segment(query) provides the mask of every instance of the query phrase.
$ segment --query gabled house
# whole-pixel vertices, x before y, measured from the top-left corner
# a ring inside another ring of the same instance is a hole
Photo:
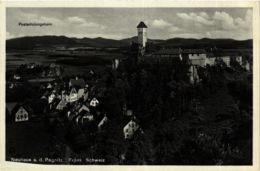
[[[71,103],[76,101],[79,99],[77,98],[78,96],[77,90],[73,87],[74,88],[71,88],[69,95],[68,95],[66,100]]]
[[[51,83],[48,83],[46,88],[48,89],[52,89],[53,87]]]
[[[15,122],[17,122],[32,121],[35,119],[43,118],[45,115],[48,109],[48,104],[47,100],[41,99],[36,99],[38,100],[34,100],[21,104],[16,104],[11,113],[11,120]]]
[[[27,105],[24,104],[22,105],[17,104],[12,111],[12,117],[13,115],[14,122],[22,122],[29,121],[29,120],[32,115],[33,111],[31,107]]]
[[[132,119],[123,129],[125,139],[131,139],[136,131],[141,127],[134,121]]]
[[[93,98],[90,103],[91,108],[92,107],[96,107],[99,103],[99,101],[95,98]]]

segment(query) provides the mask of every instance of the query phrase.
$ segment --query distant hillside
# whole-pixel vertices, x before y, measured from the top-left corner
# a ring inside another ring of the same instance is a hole
[[[6,41],[6,48],[9,49],[32,49],[38,47],[50,47],[54,45],[70,45],[77,44],[77,43],[73,38],[69,38],[64,36],[37,36],[33,37],[24,37],[11,39]]]
[[[161,43],[161,45],[168,46],[176,47],[199,48],[213,47],[222,48],[252,48],[252,39],[239,41],[240,40],[228,39],[211,39],[207,38],[199,39],[193,39],[175,38],[171,38],[173,39],[169,39]]]
[[[99,38],[89,38],[75,39],[75,41],[79,44],[86,45],[84,46],[97,47],[122,47],[130,45],[126,42],[117,40],[101,38],[102,37],[97,37]]]
[[[92,47],[101,47],[99,48],[108,47],[125,47],[129,46],[132,41],[137,42],[137,36],[125,39],[119,40],[107,39],[99,37],[100,38],[69,38],[65,36],[35,36],[33,37],[25,37],[10,39],[6,41],[6,46],[7,50],[14,49],[21,50],[32,49],[39,47],[45,48],[50,47],[64,46],[69,47],[79,46]],[[229,48],[252,48],[252,39],[240,41],[231,39],[210,39],[206,38],[202,39],[195,39],[175,38],[171,38],[173,39],[163,40],[149,39],[147,43],[153,44],[160,45],[158,46],[172,47],[179,48],[177,47],[190,48],[204,48],[208,47]]]

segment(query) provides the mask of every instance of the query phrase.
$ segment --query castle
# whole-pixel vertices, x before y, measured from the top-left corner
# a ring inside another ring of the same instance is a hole
[[[148,39],[147,35],[147,31],[148,27],[142,20],[137,26],[137,35],[138,35],[137,39],[138,49],[139,50],[138,55],[138,59],[142,59],[144,60],[148,59],[149,61],[153,60],[158,61],[169,61],[178,60],[188,62],[190,67],[188,75],[189,75],[191,83],[195,83],[200,81],[197,70],[199,66],[200,67],[212,66],[218,63],[224,63],[228,67],[232,66],[230,64],[232,60],[237,62],[241,66],[248,71],[251,70],[251,66],[248,61],[243,59],[241,55],[235,55],[231,53],[226,52],[221,54],[217,52],[212,51],[208,51],[204,49],[191,49],[171,48],[165,49],[167,48],[162,48],[156,52],[148,53],[146,52]],[[112,68],[116,70],[118,67],[120,62],[119,59],[112,59]]]
[[[145,51],[147,46],[146,46],[148,38],[147,37],[147,30],[148,28],[146,24],[142,21],[137,25],[137,26],[139,53],[142,57],[143,58],[149,58],[150,61],[152,57],[153,58],[158,61],[165,60],[171,60],[175,59],[187,61],[190,65],[190,71],[189,75],[191,84],[199,81],[199,78],[197,72],[197,68],[200,67],[206,67],[207,65],[212,66],[220,62],[220,61],[224,63],[228,67],[230,67],[230,64],[231,60],[238,62],[241,66],[247,70],[251,70],[250,69],[248,61],[243,61],[242,57],[241,55],[237,55],[226,53],[223,54],[215,53],[212,51],[207,51],[204,49],[180,49],[182,48],[175,49],[171,48],[167,49],[163,48],[162,49],[157,51],[150,54],[146,54]]]

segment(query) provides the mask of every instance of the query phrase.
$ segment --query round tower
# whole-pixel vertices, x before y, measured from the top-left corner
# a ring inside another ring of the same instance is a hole
[[[138,38],[138,43],[139,43],[141,47],[145,47],[146,46],[147,38],[147,28],[148,28],[142,20],[137,26]]]

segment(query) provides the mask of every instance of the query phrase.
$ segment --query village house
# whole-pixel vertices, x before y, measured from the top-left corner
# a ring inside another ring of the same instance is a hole
[[[68,96],[66,96],[66,101],[70,102],[70,103],[74,102],[78,100],[78,94],[76,88],[72,87]]]
[[[128,116],[133,116],[133,111],[129,109],[127,109],[125,115]]]
[[[241,67],[243,64],[243,60],[242,56],[235,56],[236,63],[237,61]]]
[[[94,75],[95,73],[92,69],[91,71],[90,69],[89,74]]]
[[[248,61],[247,60],[243,61],[242,66],[242,67],[248,71],[249,71],[253,68],[252,67]]]
[[[77,115],[75,119],[75,123],[78,125],[81,117],[83,117],[81,115]]]
[[[99,101],[95,98],[93,98],[90,103],[91,108],[92,107],[96,107],[99,103]]]
[[[125,139],[133,139],[131,138],[135,135],[134,134],[140,127],[135,121],[131,120],[123,129]]]
[[[112,69],[116,70],[118,67],[120,62],[119,59],[115,58],[112,60]]]
[[[130,108],[129,110],[126,104],[124,104],[122,108],[123,114],[123,115],[128,116],[133,116],[133,112]]]
[[[90,112],[89,108],[85,105],[83,104],[78,111],[80,113],[85,112],[89,113]]]
[[[83,125],[88,123],[94,121],[94,115],[90,113],[85,113],[87,114],[79,115],[78,118],[78,123],[79,121],[81,125]]]
[[[76,101],[76,102],[72,104],[71,109],[71,110],[77,114],[80,113],[78,112],[81,107],[82,107],[82,103],[78,101]]]
[[[182,58],[188,59],[192,61],[193,60],[204,59],[204,61],[207,56],[207,52],[203,49],[184,49],[180,51],[180,52],[182,56]]]
[[[38,99],[36,100],[35,100],[21,104],[16,103],[10,106],[9,105],[9,113],[11,110],[11,121],[14,122],[23,122],[38,118],[40,118],[45,115],[48,109],[48,104],[47,100],[42,99]],[[13,109],[10,108],[11,106]]]
[[[70,88],[70,92],[67,96],[65,93],[61,96],[64,97],[64,96],[66,97],[66,101],[71,103],[76,101],[82,98],[83,98],[83,100],[88,97],[85,97],[88,96],[88,94],[86,95],[85,89],[84,88],[72,87]]]
[[[20,122],[29,121],[30,116],[31,118],[32,112],[32,108],[31,108],[27,105],[21,105],[17,104],[12,111],[12,115],[14,116],[14,122]]]
[[[207,65],[212,66],[216,64],[216,59],[217,58],[213,57],[208,56],[205,60],[205,67]]]
[[[53,102],[56,97],[55,91],[51,91],[53,92],[48,96],[48,103],[51,104]]]
[[[8,87],[9,89],[13,89],[15,87],[14,84],[15,83],[10,82],[12,83],[8,83],[9,86]]]
[[[21,78],[18,74],[14,74],[13,78],[16,80],[20,80]]]
[[[51,83],[48,83],[46,87],[48,89],[52,89],[53,87]]]
[[[62,99],[61,99],[56,108],[57,110],[62,111],[66,106],[68,102],[66,100]]]
[[[75,115],[75,120],[76,124],[84,124],[86,122],[93,121],[94,119],[94,115],[91,113],[90,112],[89,108],[85,105],[83,103],[83,105],[80,103],[74,105],[74,109],[72,109],[76,116]]]
[[[108,121],[108,118],[105,114],[103,118],[99,123],[98,126],[98,130],[101,131],[101,130],[105,125]]]
[[[189,71],[188,75],[190,79],[190,83],[193,84],[194,84],[200,81],[198,73],[198,66],[194,65],[192,65],[189,67]]]
[[[230,56],[222,56],[220,57],[216,57],[216,60],[221,60],[225,63],[227,67],[230,67],[230,59],[231,61]]]
[[[27,69],[34,69],[36,66],[36,64],[34,63],[30,63],[27,65]]]
[[[71,118],[69,117],[73,114],[72,113],[69,109],[67,112],[67,116],[66,114],[67,118]]]
[[[206,63],[211,61],[208,61],[206,57],[202,56],[194,56],[190,59],[189,60],[191,65],[204,67],[208,64],[210,63]]]
[[[85,89],[84,88],[80,88],[79,90],[78,88],[77,95],[77,99],[79,99],[83,97],[84,97],[85,91]]]
[[[155,57],[153,58],[158,58],[158,59],[162,58],[166,58],[170,59],[174,58],[182,60],[181,49],[166,49],[164,48],[152,54],[152,58]]]
[[[61,100],[55,97],[53,101],[49,104],[49,108],[50,110],[54,110],[58,108],[57,107]]]
[[[77,77],[74,79],[70,79],[69,83],[69,87],[75,87],[84,88],[85,87],[85,83],[84,79],[81,79]]]
[[[48,76],[52,77],[56,76],[60,76],[61,74],[61,66],[59,65],[54,64],[56,63],[51,63],[49,66],[49,71]]]

